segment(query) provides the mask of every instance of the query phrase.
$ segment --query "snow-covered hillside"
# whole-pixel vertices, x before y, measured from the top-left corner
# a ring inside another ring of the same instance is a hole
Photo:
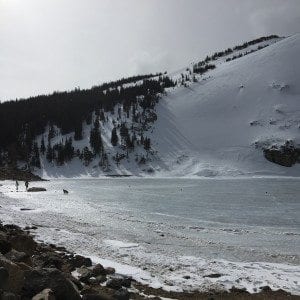
[[[95,162],[86,167],[76,159],[64,166],[60,167],[49,165],[44,158],[40,174],[44,176],[77,176],[109,174],[145,175],[158,176],[195,176],[281,175],[300,176],[300,163],[288,168],[268,161],[263,154],[263,149],[281,146],[289,140],[296,146],[300,144],[300,59],[300,34],[286,38],[268,41],[228,54],[214,61],[216,68],[201,74],[194,74],[192,68],[188,67],[168,75],[178,82],[176,87],[167,89],[167,94],[162,96],[155,108],[158,119],[147,129],[147,134],[151,139],[151,154],[146,164],[137,164],[137,157],[147,154],[142,147],[129,154],[119,165],[111,161],[110,171],[104,172]],[[100,127],[107,152],[116,152],[115,148],[110,145],[110,138],[112,125],[108,122]],[[78,142],[83,145],[88,142],[88,133],[83,140]],[[247,55],[231,60],[232,56],[240,56],[241,52]],[[89,131],[86,126],[84,131]]]

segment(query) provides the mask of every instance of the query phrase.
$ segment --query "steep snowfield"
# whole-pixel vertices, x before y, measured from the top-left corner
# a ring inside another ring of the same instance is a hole
[[[95,159],[87,168],[77,157],[71,162],[60,167],[48,163],[44,157],[42,161],[42,169],[36,172],[45,177],[83,177],[121,174],[126,175],[149,176],[203,176],[207,177],[222,176],[300,176],[300,163],[290,168],[277,165],[266,160],[263,155],[262,146],[281,145],[287,140],[293,140],[295,144],[300,144],[300,59],[300,34],[285,38],[277,38],[251,46],[222,57],[212,62],[217,68],[207,72],[202,76],[195,74],[197,82],[193,82],[190,66],[168,75],[179,83],[175,88],[169,88],[155,109],[159,119],[150,126],[146,136],[151,138],[153,152],[145,165],[137,163],[139,157],[148,155],[141,145],[139,146],[118,164],[110,159],[110,170],[105,172],[99,166],[99,159]],[[108,122],[101,124],[102,138],[108,155],[114,155],[121,149],[110,144],[113,117],[108,114]],[[84,139],[73,143],[76,150],[89,145],[90,126],[84,125]],[[226,63],[226,59],[253,50],[257,51]],[[181,77],[188,76],[188,81],[181,83]],[[125,120],[130,126],[130,119]],[[259,51],[257,47],[265,47]],[[58,141],[63,137],[57,136]]]
[[[229,175],[300,175],[300,165],[289,168],[274,164],[266,160],[261,149],[256,149],[253,143],[264,144],[282,143],[288,139],[300,143],[300,35],[298,34],[280,41],[261,50],[230,62],[222,62],[216,69],[205,74],[203,79],[186,87],[181,87],[169,91],[167,96],[163,98],[158,106],[158,117],[153,134],[157,143],[156,147],[167,170],[164,174],[184,176],[197,175],[204,176]]]

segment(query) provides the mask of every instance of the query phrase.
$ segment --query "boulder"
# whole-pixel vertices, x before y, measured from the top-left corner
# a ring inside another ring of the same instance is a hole
[[[100,264],[96,264],[92,269],[92,275],[96,277],[96,276],[101,275],[105,275],[107,274],[105,268]]]
[[[0,253],[0,267],[5,268],[8,273],[8,277],[6,281],[1,288],[5,291],[11,292],[15,294],[19,294],[23,286],[24,282],[24,272],[19,266],[14,263],[10,261],[2,255]]]
[[[88,280],[92,277],[93,277],[92,271],[86,267],[82,267],[80,268],[76,271],[80,274],[78,278],[81,282],[85,283],[89,283],[90,281]]]
[[[56,300],[56,299],[54,295],[54,293],[51,289],[47,288],[48,289],[45,289],[41,292],[33,297],[32,300]]]
[[[39,192],[46,191],[46,188],[38,187],[30,187],[32,188],[28,188],[27,192]]]
[[[300,148],[296,148],[293,143],[294,142],[286,141],[287,142],[283,145],[279,147],[274,146],[274,147],[263,149],[263,153],[266,159],[274,163],[278,164],[282,166],[289,167],[293,166],[295,164],[300,162]]]
[[[110,288],[118,290],[122,288],[123,287],[127,287],[128,289],[131,285],[132,278],[130,277],[125,276],[117,274],[116,274],[113,276],[107,281],[106,286]]]
[[[11,244],[14,249],[20,252],[23,252],[31,256],[34,252],[36,248],[36,243],[30,235],[23,233],[22,234],[18,234],[11,236],[10,241]]]
[[[34,296],[44,289],[49,288],[53,291],[54,295],[57,300],[61,300],[70,299],[79,300],[81,299],[77,289],[71,281],[65,277],[63,273],[57,269],[53,268],[44,268],[42,269],[33,269],[35,270],[25,272],[25,281],[22,293],[23,298],[28,297],[30,298]]]
[[[111,267],[107,267],[106,269],[105,267],[105,271],[107,275],[115,274],[115,269]]]
[[[64,263],[64,261],[60,256],[58,253],[48,251],[39,255],[34,255],[32,259],[33,260],[33,264],[35,267],[44,268],[56,268],[60,270],[61,270]]]
[[[4,232],[0,232],[0,252],[1,254],[5,254],[9,252],[10,251],[12,247],[10,242],[8,241],[7,236]]]
[[[81,268],[79,267],[84,266],[88,267],[92,266],[92,262],[90,258],[87,258],[80,255],[75,255],[74,257],[70,259],[70,262],[74,268]]]
[[[118,290],[114,293],[114,298],[118,300],[129,300],[130,298],[130,294],[126,288],[122,288]]]
[[[5,257],[15,263],[19,263],[22,262],[28,265],[32,265],[31,259],[29,255],[23,252],[20,252],[14,249],[12,249],[12,250],[4,255]]]

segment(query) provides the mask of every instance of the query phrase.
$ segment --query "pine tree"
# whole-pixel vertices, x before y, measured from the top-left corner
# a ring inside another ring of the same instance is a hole
[[[84,161],[85,166],[88,166],[90,162],[91,162],[93,158],[93,154],[89,149],[88,147],[85,147],[82,152],[82,158]]]
[[[118,142],[117,128],[116,130],[115,126],[112,130],[111,139],[111,144],[114,146],[116,146]]]
[[[49,128],[48,137],[48,141],[50,141],[55,135],[55,130],[53,124],[51,124]]]
[[[33,151],[30,163],[31,166],[39,168],[41,167],[40,161],[40,157],[39,152],[38,144],[35,142],[33,146]]]
[[[43,135],[41,142],[40,153],[41,151],[42,155],[44,155],[46,150],[44,138],[44,137]]]
[[[75,134],[74,135],[74,140],[81,140],[82,138],[82,123],[80,120],[77,125],[76,123],[76,125],[74,129]]]
[[[46,153],[46,160],[47,158],[48,162],[52,162],[53,160],[53,150],[51,146],[50,142],[48,142]]]
[[[95,154],[100,154],[101,151],[103,146],[101,136],[99,125],[99,117],[97,117],[94,123],[94,126],[90,133],[90,143],[91,147],[93,150]]]
[[[151,147],[151,143],[150,138],[145,138],[144,141],[144,148],[145,150],[149,150]]]

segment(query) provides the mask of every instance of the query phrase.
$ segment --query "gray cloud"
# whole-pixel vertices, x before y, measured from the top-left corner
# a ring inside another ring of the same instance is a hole
[[[193,0],[86,0],[0,0],[0,99],[5,100],[18,97],[22,97],[59,90],[70,89],[76,86],[88,87],[98,83],[140,73],[155,72],[180,68],[214,51],[263,35],[275,33],[282,35],[294,34],[300,27],[300,6],[298,0],[213,0],[207,1]]]

